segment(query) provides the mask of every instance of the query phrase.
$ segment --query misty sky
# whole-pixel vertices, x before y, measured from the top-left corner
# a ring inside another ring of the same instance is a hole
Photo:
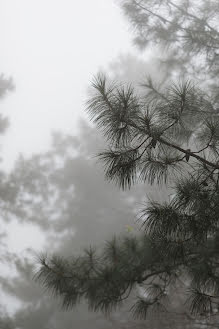
[[[103,69],[121,53],[136,53],[132,46],[129,28],[122,16],[120,10],[113,0],[76,1],[68,0],[40,0],[36,1],[26,0],[2,0],[0,7],[0,38],[1,42],[0,63],[0,72],[13,77],[16,87],[16,92],[5,100],[1,105],[2,111],[9,115],[11,123],[10,129],[2,140],[4,159],[5,163],[10,165],[18,152],[31,152],[48,147],[49,136],[52,129],[62,129],[74,134],[78,116],[83,114],[87,87],[94,74]]]

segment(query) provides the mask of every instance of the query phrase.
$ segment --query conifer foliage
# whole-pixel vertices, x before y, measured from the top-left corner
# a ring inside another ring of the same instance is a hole
[[[129,236],[114,238],[106,243],[102,250],[88,249],[81,256],[68,260],[55,256],[49,259],[42,257],[40,270],[37,276],[44,285],[63,298],[63,306],[69,309],[83,298],[87,300],[90,308],[95,311],[100,310],[108,312],[117,307],[138,285],[147,291],[138,296],[132,308],[134,316],[145,317],[150,308],[165,308],[165,302],[169,297],[168,292],[182,275],[190,285],[187,291],[191,313],[208,314],[215,311],[219,295],[218,257],[219,235],[218,227],[219,219],[219,163],[218,159],[219,145],[219,118],[205,95],[190,82],[173,85],[162,91],[156,91],[153,86],[153,98],[150,92],[143,97],[138,96],[131,86],[118,86],[114,84],[108,84],[105,77],[99,76],[93,81],[94,93],[88,102],[88,109],[93,119],[103,131],[109,142],[109,149],[99,155],[105,166],[107,178],[116,182],[124,189],[129,188],[138,181],[153,184],[171,183],[175,186],[174,195],[171,201],[161,204],[151,201],[141,212],[140,218],[143,224],[144,233],[141,237]]]
[[[123,189],[129,189],[136,183],[154,184],[171,186],[165,202],[159,203],[154,200],[147,203],[140,213],[139,220],[142,224],[142,233],[136,236],[132,233],[124,236],[114,237],[101,248],[88,248],[79,256],[68,259],[56,256],[50,257],[42,256],[40,269],[36,276],[43,284],[56,295],[61,296],[64,308],[71,308],[83,299],[87,301],[90,309],[96,311],[100,310],[107,313],[116,308],[129,298],[133,303],[130,310],[134,317],[145,318],[150,310],[165,311],[174,310],[171,300],[173,296],[172,292],[184,281],[185,285],[181,292],[184,296],[186,311],[192,316],[202,316],[207,317],[218,312],[219,298],[219,117],[216,103],[209,92],[204,92],[193,82],[185,80],[158,88],[150,79],[143,84],[141,94],[130,85],[111,83],[104,75],[98,75],[93,81],[93,93],[88,101],[88,110],[92,119],[108,140],[108,149],[99,154],[100,160],[104,163],[106,178],[113,181]],[[171,35],[181,40],[186,37],[195,21],[201,24],[201,19],[190,15],[188,17],[190,25],[182,21],[175,22],[175,28],[179,29],[179,23],[182,29]],[[171,15],[171,5],[178,14],[183,11],[189,13],[188,6],[177,8],[172,1],[153,1],[133,1],[133,6],[151,2],[157,9],[161,2]],[[218,44],[218,34],[211,34],[212,38],[207,38],[210,29],[205,20],[200,36],[204,41],[206,36],[205,50],[211,48],[213,53],[212,39],[216,38]],[[168,22],[156,14],[149,19],[145,13],[145,17],[138,15],[139,19],[145,19],[147,24],[157,23],[154,19],[158,19],[161,31]],[[193,55],[199,52],[198,44],[194,40]]]

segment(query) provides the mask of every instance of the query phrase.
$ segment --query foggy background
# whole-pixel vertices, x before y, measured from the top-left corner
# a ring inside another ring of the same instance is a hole
[[[66,0],[40,0],[36,1],[24,0],[2,0],[0,7],[0,38],[1,42],[0,63],[0,70],[7,78],[12,77],[16,89],[1,99],[1,113],[9,118],[10,126],[1,137],[1,189],[0,193],[1,205],[1,243],[0,254],[1,260],[0,329],[15,329],[102,328],[121,328],[131,322],[124,310],[106,319],[100,314],[88,313],[86,306],[82,305],[71,312],[62,311],[58,300],[54,299],[38,284],[33,281],[33,274],[36,263],[35,252],[45,251],[49,253],[58,252],[66,256],[79,252],[82,248],[91,244],[101,245],[108,236],[132,229],[130,233],[137,232],[138,228],[135,224],[137,210],[141,202],[145,201],[146,195],[155,192],[140,185],[130,191],[124,192],[105,180],[102,165],[98,164],[95,155],[105,146],[101,134],[89,121],[85,113],[85,102],[92,77],[99,71],[105,71],[110,77],[136,84],[143,79],[146,74],[161,78],[166,73],[155,70],[156,56],[151,57],[149,52],[140,52],[133,46],[130,28],[119,7],[113,0],[74,1]]]

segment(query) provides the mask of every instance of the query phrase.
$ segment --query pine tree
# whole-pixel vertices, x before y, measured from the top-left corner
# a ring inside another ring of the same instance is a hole
[[[41,256],[41,266],[36,278],[57,296],[61,296],[65,308],[71,308],[83,299],[87,300],[90,310],[109,313],[130,298],[133,303],[131,309],[134,317],[145,318],[151,310],[175,312],[176,291],[180,290],[180,294],[188,317],[202,317],[206,319],[218,313],[219,297],[219,143],[219,118],[216,99],[213,88],[211,93],[208,88],[205,92],[190,80],[184,80],[157,88],[150,79],[142,87],[144,92],[139,93],[130,85],[111,83],[104,75],[98,75],[93,82],[93,93],[88,102],[88,110],[92,119],[102,131],[108,141],[109,148],[98,155],[104,164],[106,178],[113,181],[123,189],[128,189],[138,182],[161,185],[166,184],[168,188],[165,202],[159,203],[154,200],[147,202],[140,212],[141,234],[137,236],[130,234],[124,236],[114,237],[101,248],[88,248],[79,256],[68,259],[56,256],[49,257]],[[174,1],[132,1],[137,6],[147,4],[158,10],[160,5],[169,10],[168,17],[172,13],[171,5],[177,12],[181,12],[182,20],[175,20],[176,36],[179,44],[189,30],[199,30],[202,41],[199,49],[197,43],[198,33],[192,40],[191,54],[196,55],[203,51],[207,65],[211,67],[207,49],[211,48],[212,54],[218,46],[218,34],[211,34],[212,38],[208,37],[209,27],[204,19],[204,15],[194,18],[188,8],[191,1],[183,1],[184,7],[177,8]],[[149,16],[136,16],[151,27],[149,38],[154,39],[153,31],[168,25],[163,16],[154,13]],[[211,1],[209,17],[213,19],[217,10],[215,1]],[[187,22],[181,10],[185,10]],[[158,19],[154,28],[154,17]],[[159,35],[158,42],[162,39]],[[201,1],[200,6],[205,4]]]
[[[137,284],[150,291],[150,300],[141,295],[133,306],[134,315],[145,316],[149,307],[161,306],[171,287],[176,283],[177,279],[185,276],[190,285],[190,309],[192,313],[213,313],[218,301],[219,278],[218,273],[218,253],[219,173],[218,149],[219,145],[219,119],[207,97],[190,82],[174,85],[159,93],[155,98],[150,94],[142,98],[136,95],[132,87],[109,85],[103,76],[98,76],[93,84],[96,92],[89,101],[88,108],[98,126],[102,128],[110,144],[110,148],[99,155],[106,167],[106,177],[116,182],[125,190],[138,181],[161,184],[165,183],[174,184],[174,194],[171,201],[159,204],[154,201],[149,202],[141,213],[142,226],[145,232],[141,237],[114,238],[106,244],[101,252],[92,248],[88,249],[79,257],[69,260],[57,257],[47,260],[43,257],[41,261],[42,266],[38,276],[46,286],[62,297],[64,307],[71,307],[83,297],[87,299],[90,309],[97,310],[110,311],[128,297]]]

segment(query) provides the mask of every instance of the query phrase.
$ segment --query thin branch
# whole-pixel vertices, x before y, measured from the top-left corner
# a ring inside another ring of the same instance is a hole
[[[152,15],[158,18],[160,18],[158,19],[164,23],[167,23],[172,24],[172,22],[158,14],[157,14],[145,7],[140,4],[140,2],[134,1],[134,2],[137,6],[138,7],[143,10],[146,11]]]
[[[206,165],[207,165],[216,169],[219,169],[219,164],[216,164],[207,160],[202,157],[201,157],[188,149],[189,150],[186,150],[175,144],[169,142],[160,137],[157,140],[165,145],[166,145],[178,150],[183,153],[194,158],[195,158]]]
[[[204,22],[207,27],[213,32],[217,34],[219,34],[219,32],[216,30],[211,26],[210,26],[206,20],[204,21],[198,17],[193,14],[190,13],[186,11],[181,7],[177,5],[170,0],[168,0],[169,4],[170,4],[177,9],[182,13],[188,17],[193,18],[193,19],[198,21],[202,23]]]
[[[155,13],[151,10],[141,5],[139,2],[135,1],[134,1],[137,6],[141,9],[147,12],[153,16],[156,17],[162,22],[166,24],[167,23],[171,25],[173,24],[173,21],[171,21],[156,13]],[[174,21],[174,25],[180,30],[185,31],[193,34],[194,30],[191,30],[180,25],[175,22]],[[198,31],[194,31],[196,32],[199,33],[201,32],[197,30]]]

